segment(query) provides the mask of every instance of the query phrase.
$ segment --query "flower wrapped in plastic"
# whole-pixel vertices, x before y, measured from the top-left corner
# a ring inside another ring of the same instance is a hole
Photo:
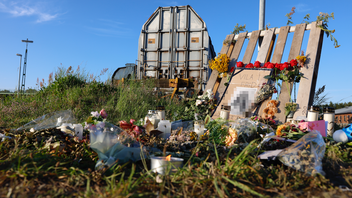
[[[325,152],[326,146],[323,138],[320,133],[321,132],[316,131],[312,131],[305,135],[292,145],[286,148],[281,152],[277,156],[280,161],[287,166],[288,166],[311,175],[315,175],[317,173],[321,173],[319,174],[325,175],[325,174],[322,168],[322,162]]]
[[[273,93],[277,93],[277,92],[276,88],[272,85],[264,83],[263,84],[260,90],[258,91],[257,96],[255,100],[255,103],[258,104],[263,101],[269,98]]]
[[[247,139],[253,135],[256,134],[257,130],[257,127],[255,122],[250,119],[246,118],[241,118],[236,120],[235,120],[231,128],[236,129],[238,134],[238,137],[242,136],[242,137],[246,142],[247,140],[245,139]]]
[[[85,128],[90,131],[90,147],[97,153],[99,158],[95,168],[98,170],[105,168],[109,168],[116,163],[122,164],[131,161],[135,162],[141,159],[141,154],[145,155],[144,151],[142,151],[139,144],[134,137],[127,133],[122,129],[110,123],[106,122],[107,115],[105,111],[101,111],[100,113],[96,112],[91,112],[92,116],[87,119]],[[125,145],[131,145],[135,147],[128,147]]]

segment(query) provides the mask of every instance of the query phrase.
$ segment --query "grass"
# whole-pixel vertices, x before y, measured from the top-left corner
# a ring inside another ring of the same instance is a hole
[[[325,177],[321,175],[311,176],[283,165],[277,161],[266,163],[257,158],[258,152],[256,148],[260,140],[256,139],[243,149],[239,147],[228,150],[212,141],[198,142],[197,146],[191,150],[190,156],[185,160],[184,167],[174,174],[166,175],[157,175],[150,171],[150,159],[144,159],[135,163],[117,164],[104,173],[94,170],[98,158],[95,152],[90,149],[88,142],[56,135],[56,140],[60,143],[58,147],[45,147],[47,138],[58,133],[53,129],[40,131],[37,136],[24,132],[13,133],[5,128],[16,128],[38,117],[51,112],[68,109],[72,110],[78,122],[83,122],[89,116],[91,111],[98,111],[103,108],[109,113],[108,121],[114,124],[121,120],[138,119],[144,117],[148,109],[153,109],[159,105],[164,105],[167,110],[167,118],[171,120],[175,112],[179,112],[185,105],[182,101],[159,97],[153,89],[154,84],[153,80],[139,81],[130,81],[122,85],[115,86],[97,81],[97,77],[86,75],[81,71],[67,70],[60,68],[47,86],[43,85],[37,94],[19,97],[8,97],[0,102],[0,132],[14,138],[0,142],[0,197],[154,197],[158,196],[177,197],[294,197],[351,196],[352,192],[339,190],[339,186],[352,187],[352,171],[351,167],[352,157],[351,148],[344,144],[338,144],[328,141],[322,168],[326,173]],[[48,134],[46,138],[39,138],[43,134]]]

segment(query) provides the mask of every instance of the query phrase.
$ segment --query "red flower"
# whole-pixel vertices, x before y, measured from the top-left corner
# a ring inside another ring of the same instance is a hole
[[[133,125],[129,123],[123,120],[124,121],[120,121],[119,123],[121,128],[124,129],[130,129],[132,126]]]
[[[230,72],[231,73],[234,71],[235,67],[231,67]]]
[[[250,63],[246,65],[245,68],[253,68],[255,66],[251,63]]]
[[[243,62],[239,61],[238,63],[237,61],[237,67],[241,67],[239,68],[243,67],[244,67],[244,66]]]
[[[292,59],[290,62],[291,67],[297,66],[298,63],[296,59]]]
[[[270,64],[270,62],[266,62],[263,67],[266,68],[268,68],[269,64]]]
[[[280,70],[281,66],[281,64],[280,63],[276,63],[275,62],[274,67]]]
[[[280,70],[284,70],[284,69],[288,70],[290,67],[290,65],[286,62],[284,63],[283,63],[281,67],[283,68],[281,69],[280,67]]]
[[[271,69],[275,67],[276,66],[272,63],[268,62],[269,63],[266,68],[267,68]]]
[[[261,63],[259,61],[255,61],[254,66],[256,68],[260,68],[261,67]]]

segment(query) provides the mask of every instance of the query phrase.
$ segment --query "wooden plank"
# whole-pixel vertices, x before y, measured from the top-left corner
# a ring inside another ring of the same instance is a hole
[[[262,63],[265,63],[266,60],[270,50],[269,51],[273,38],[274,38],[274,34],[275,28],[271,28],[271,29],[265,31],[265,33],[260,49],[258,53],[257,59],[256,60]]]
[[[277,115],[276,114],[276,119],[282,122],[286,122],[285,110],[285,104],[289,102],[290,102],[290,95],[292,92],[292,88],[293,84],[291,83],[286,82],[282,82],[281,89],[279,97],[279,103],[278,107],[279,111]],[[289,61],[293,59],[299,55],[300,53],[301,48],[305,31],[306,27],[306,24],[298,24],[300,25],[296,25],[296,27],[293,38],[289,55],[288,60]]]
[[[289,30],[290,26],[285,26],[280,28],[280,32],[277,40],[273,56],[271,62],[274,63],[280,63],[282,59],[283,54],[286,43]],[[261,107],[260,105],[259,110],[257,113],[258,115],[262,115],[264,108],[266,108],[266,106],[269,100],[271,100],[271,98],[268,99],[262,102]],[[274,81],[269,81],[268,83],[272,84],[276,83]]]
[[[287,39],[289,28],[291,26],[285,26],[280,28],[280,33],[277,40],[273,56],[271,62],[274,63],[280,63],[282,59],[283,54]]]
[[[204,91],[211,89],[213,90],[215,84],[217,80],[218,74],[219,74],[217,70],[213,70],[209,79],[207,83],[206,87]],[[230,43],[226,44],[224,44],[221,49],[220,54],[227,53],[228,50],[230,46]],[[232,42],[234,35],[232,34],[226,36],[225,41],[229,40],[229,41],[231,40]]]
[[[297,102],[299,105],[298,111],[294,115],[294,120],[299,116],[306,116],[308,107],[312,105],[315,90],[316,80],[318,73],[320,58],[323,39],[323,32],[320,28],[316,26],[316,22],[312,22],[312,28],[310,32],[306,54],[307,60],[305,66],[300,70],[304,75],[300,82],[299,87],[297,98]]]
[[[243,46],[247,32],[243,32],[245,33],[240,33],[240,37],[239,38],[236,42],[230,55],[229,54],[230,60],[229,69],[235,66],[241,50]],[[222,78],[219,86],[216,93],[215,91],[215,99],[216,97],[219,103],[222,97],[226,89],[226,87],[225,83],[227,82],[227,78]],[[231,75],[229,71],[227,75]]]
[[[288,25],[290,34],[291,32],[295,32],[295,30],[296,26],[289,26]],[[304,30],[311,30],[312,25],[311,24],[307,24],[309,25],[306,25],[306,29]],[[280,29],[276,29],[274,33],[275,34],[280,34],[281,28]],[[260,34],[260,36],[264,36],[265,34],[265,33],[263,30]],[[250,37],[252,33],[248,33],[246,37],[246,38],[250,38]],[[240,35],[236,35],[234,38],[234,40],[237,40],[239,36]]]
[[[247,32],[243,32],[238,35],[238,38],[235,44],[234,49],[231,54],[230,57],[230,62],[229,66],[230,68],[235,66],[238,58],[240,54],[242,48],[245,40],[246,38]]]
[[[258,31],[253,31],[250,37],[250,39],[248,43],[247,48],[244,55],[242,62],[245,64],[246,64],[250,63],[258,40],[260,32],[260,30],[256,30]]]

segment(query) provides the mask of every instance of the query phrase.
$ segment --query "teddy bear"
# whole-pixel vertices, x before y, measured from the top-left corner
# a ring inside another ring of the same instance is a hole
[[[271,119],[269,118],[273,119],[274,115],[278,112],[278,110],[277,106],[279,102],[276,100],[269,100],[267,104],[263,111],[262,118],[267,119]]]

